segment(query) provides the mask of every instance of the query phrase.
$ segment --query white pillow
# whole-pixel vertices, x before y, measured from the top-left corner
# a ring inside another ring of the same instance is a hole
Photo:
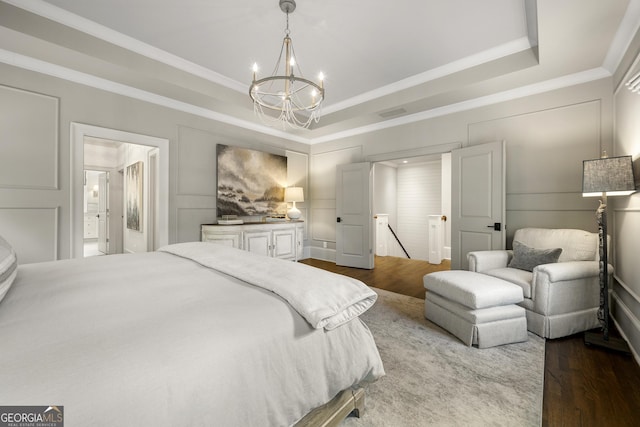
[[[15,252],[8,242],[0,236],[0,302],[2,300],[12,284],[17,274],[17,257]]]

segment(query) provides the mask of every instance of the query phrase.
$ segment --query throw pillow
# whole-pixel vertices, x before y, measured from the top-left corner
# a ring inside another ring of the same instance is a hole
[[[515,268],[527,271],[532,271],[535,267],[539,265],[558,262],[557,261],[562,252],[562,248],[546,249],[538,249],[532,248],[518,241],[513,241],[513,257],[508,266],[512,268]]]
[[[17,257],[15,252],[8,242],[0,236],[0,302],[2,300],[12,284],[16,276],[17,270]]]

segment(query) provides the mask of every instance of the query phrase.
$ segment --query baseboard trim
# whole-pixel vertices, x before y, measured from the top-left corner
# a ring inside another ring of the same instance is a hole
[[[622,299],[614,291],[611,295],[611,319],[623,338],[629,346],[630,351],[638,365],[640,365],[640,323],[631,310],[627,307]]]
[[[335,249],[314,247],[310,247],[310,257],[316,259],[335,263],[336,259],[336,253]]]

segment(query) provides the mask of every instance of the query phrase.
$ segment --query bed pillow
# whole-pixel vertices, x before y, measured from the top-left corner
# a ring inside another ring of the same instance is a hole
[[[508,266],[512,268],[515,268],[531,272],[535,267],[539,265],[553,263],[557,262],[559,257],[562,252],[562,248],[546,249],[538,249],[532,248],[518,241],[513,241],[513,257]]]
[[[2,300],[12,284],[16,276],[17,270],[17,257],[15,252],[8,242],[0,236],[0,302]]]

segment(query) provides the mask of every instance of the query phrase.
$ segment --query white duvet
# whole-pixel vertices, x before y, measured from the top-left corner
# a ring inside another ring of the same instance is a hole
[[[268,290],[236,278],[240,274],[222,273],[190,259],[165,252],[119,255],[20,266],[16,281],[0,304],[0,405],[64,405],[66,426],[134,425],[139,426],[288,426],[350,385],[376,379],[385,373],[369,329],[356,317],[349,321],[336,309],[343,306],[352,317],[370,303],[366,292],[357,297],[356,288],[331,290],[339,276],[322,274],[329,297],[329,308],[316,306],[322,280],[314,283],[311,293],[299,293],[317,270],[307,266],[273,260],[285,267],[284,277],[274,282],[291,282],[294,290],[282,297]],[[219,250],[213,243],[167,247],[166,250],[205,252],[195,256],[207,258],[206,249]],[[285,298],[301,304],[313,320],[307,320]],[[252,272],[251,263],[264,264],[250,256],[239,266]],[[291,267],[304,277],[298,281],[285,271]]]

